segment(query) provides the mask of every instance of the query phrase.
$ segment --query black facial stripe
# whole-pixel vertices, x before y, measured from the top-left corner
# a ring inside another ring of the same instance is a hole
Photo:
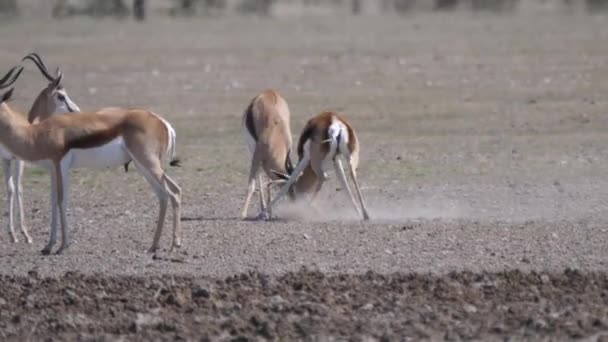
[[[74,112],[76,111],[72,108],[71,107],[68,102],[64,99],[63,103],[64,103],[67,108],[69,112]]]

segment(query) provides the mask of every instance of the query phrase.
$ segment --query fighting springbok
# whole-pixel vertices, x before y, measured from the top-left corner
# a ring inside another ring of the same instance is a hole
[[[268,206],[268,212],[259,215],[270,218],[271,210],[275,203],[289,191],[295,190],[295,196],[312,192],[312,203],[328,177],[326,172],[329,163],[333,163],[338,180],[346,191],[359,216],[359,208],[348,185],[340,157],[345,159],[348,169],[356,190],[364,220],[369,220],[369,215],[362,196],[356,175],[359,156],[359,143],[355,131],[347,120],[341,115],[335,112],[326,111],[310,119],[305,126],[298,141],[297,151],[299,160],[293,172],[283,175],[278,174],[286,181],[277,195]]]
[[[249,174],[247,196],[241,214],[242,219],[246,218],[250,201],[255,188],[257,177],[260,196],[261,213],[266,212],[266,202],[264,196],[264,189],[260,168],[264,170],[268,178],[275,180],[279,179],[278,174],[290,174],[293,170],[290,155],[292,140],[290,125],[290,114],[288,106],[283,97],[276,90],[265,90],[251,100],[243,115],[242,122],[242,127],[249,151],[252,157]]]
[[[77,105],[71,101],[69,97],[59,81],[51,77],[45,65],[37,54],[33,53],[23,58],[23,60],[30,59],[34,62],[45,77],[49,80],[49,84],[37,96],[28,114],[28,121],[43,120],[53,114],[59,114],[67,112],[80,111]],[[4,147],[0,146],[0,156],[3,163],[4,179],[7,190],[7,194],[9,226],[9,234],[13,243],[19,242],[14,229],[14,198],[16,193],[19,222],[18,222],[20,230],[24,236],[27,243],[32,243],[32,239],[29,234],[26,227],[24,213],[22,187],[21,183],[23,172],[24,162],[18,159]],[[20,76],[16,73],[15,80]],[[59,103],[63,104],[60,106],[56,105]],[[56,96],[57,100],[52,99]],[[13,163],[15,167],[13,171]]]
[[[12,88],[0,96],[0,142],[13,154],[22,160],[48,162],[52,165],[52,192],[56,193],[62,231],[62,243],[56,253],[60,254],[69,246],[68,225],[64,199],[67,195],[66,185],[68,169],[65,157],[72,151],[90,151],[90,154],[82,153],[84,160],[79,161],[98,165],[101,158],[108,166],[108,161],[115,161],[118,166],[131,159],[153,188],[159,200],[159,216],[153,241],[150,251],[154,253],[159,247],[159,241],[166,214],[167,202],[171,201],[173,212],[173,240],[171,249],[181,246],[181,228],[180,224],[181,206],[181,189],[165,172],[162,167],[162,160],[170,154],[172,166],[176,164],[174,157],[175,147],[175,132],[168,122],[156,114],[142,109],[105,108],[97,112],[83,112],[76,115],[56,115],[34,124],[30,123],[19,113],[11,109],[6,102],[10,99],[14,89]],[[93,151],[115,143],[120,140],[119,155],[97,154]],[[16,79],[13,75],[17,69],[17,76],[23,67],[13,67],[3,79],[0,89],[10,86]],[[52,226],[49,242],[41,252],[49,255],[56,241],[56,230]],[[61,74],[59,70],[56,79],[60,80]],[[94,164],[92,159],[98,159]]]

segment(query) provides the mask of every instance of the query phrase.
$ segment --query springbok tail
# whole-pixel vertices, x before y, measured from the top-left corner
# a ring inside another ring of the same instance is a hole
[[[167,121],[159,115],[155,113],[151,113],[156,116],[163,122],[167,129],[168,137],[167,153],[169,158],[169,165],[175,167],[181,166],[181,162],[180,158],[176,156],[176,133],[175,131],[168,121]]]
[[[178,167],[181,166],[181,160],[176,155],[176,134],[174,130],[171,126],[168,125],[169,134],[170,138],[169,137],[170,144],[169,142],[170,148],[169,146],[170,154],[170,161],[169,165],[174,167]]]

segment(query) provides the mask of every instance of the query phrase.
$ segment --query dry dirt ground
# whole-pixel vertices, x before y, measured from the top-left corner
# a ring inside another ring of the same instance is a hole
[[[394,17],[272,19],[242,18],[171,20],[157,17],[145,23],[81,18],[59,22],[40,20],[0,22],[0,64],[5,71],[32,50],[41,53],[51,67],[62,66],[66,88],[83,110],[112,105],[148,107],[174,123],[183,166],[168,171],[183,188],[183,249],[169,254],[170,224],[164,231],[161,253],[149,255],[158,202],[145,181],[133,168],[126,175],[121,168],[101,171],[73,170],[68,211],[74,245],[62,256],[40,256],[49,234],[49,176],[41,167],[26,167],[25,196],[27,220],[35,244],[10,244],[6,230],[0,235],[0,336],[4,339],[156,339],[403,340],[410,339],[596,339],[608,330],[608,115],[608,48],[605,16],[528,15],[500,16],[459,13]],[[332,179],[322,194],[323,212],[312,215],[306,205],[278,207],[275,222],[242,221],[237,218],[244,199],[248,161],[239,121],[249,99],[267,86],[280,90],[291,106],[294,137],[309,117],[327,108],[345,112],[359,132],[362,148],[359,176],[372,217],[371,223],[359,222]],[[45,82],[30,64],[16,87],[14,105],[26,110]]]

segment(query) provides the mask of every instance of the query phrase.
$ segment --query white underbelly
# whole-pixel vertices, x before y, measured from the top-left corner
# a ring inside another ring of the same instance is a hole
[[[68,152],[67,158],[71,158],[71,168],[96,168],[113,167],[123,165],[131,160],[131,159],[127,151],[122,138],[116,138],[108,143],[99,147],[83,149],[73,149]]]

